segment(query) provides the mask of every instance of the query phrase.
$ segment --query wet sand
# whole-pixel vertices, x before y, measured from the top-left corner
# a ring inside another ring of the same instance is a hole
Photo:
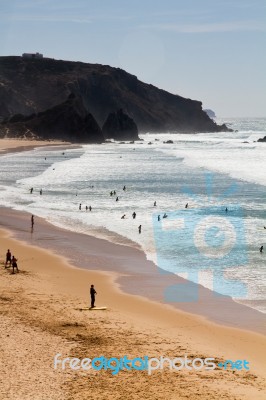
[[[113,273],[117,276],[117,285],[123,292],[143,297],[164,304],[169,308],[173,308],[201,316],[213,322],[228,326],[252,331],[265,334],[266,315],[253,309],[237,303],[227,296],[221,296],[201,286],[187,281],[171,273],[167,273],[159,268],[152,262],[147,260],[145,254],[140,250],[127,246],[115,244],[105,240],[92,237],[88,235],[69,231],[53,226],[41,218],[35,217],[34,233],[30,229],[30,214],[0,207],[0,227],[7,227],[11,229],[19,240],[25,240],[29,243],[47,249],[51,249],[57,254],[67,257],[71,264],[86,269],[91,269],[91,260],[95,264],[93,269]],[[172,286],[176,292],[184,289],[198,294],[198,301],[186,302],[169,302],[165,301],[165,295]]]

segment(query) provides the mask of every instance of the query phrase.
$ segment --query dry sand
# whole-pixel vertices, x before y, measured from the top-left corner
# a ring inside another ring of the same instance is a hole
[[[265,376],[265,337],[258,333],[227,327],[213,323],[202,317],[190,314],[139,296],[123,293],[118,284],[119,272],[114,273],[96,270],[101,266],[101,255],[88,250],[88,270],[76,268],[69,264],[68,260],[49,251],[14,238],[17,233],[7,224],[8,228],[0,231],[0,390],[0,400],[18,400],[103,399],[264,399],[266,395]],[[118,358],[126,355],[130,358],[147,356],[152,357],[182,357],[197,358],[214,357],[218,361],[245,359],[250,362],[250,371],[237,371],[217,369],[212,371],[192,370],[171,371],[167,369],[154,371],[150,377],[146,371],[123,371],[114,376],[110,371],[90,371],[54,370],[53,365],[54,356],[59,352],[64,357],[92,358],[101,356]],[[89,287],[93,282],[98,293],[96,305],[108,305],[107,311],[93,311],[83,310],[89,304]],[[8,247],[18,259],[19,273],[11,274],[10,268],[4,269],[4,258]],[[0,221],[3,226],[3,220],[0,213]]]

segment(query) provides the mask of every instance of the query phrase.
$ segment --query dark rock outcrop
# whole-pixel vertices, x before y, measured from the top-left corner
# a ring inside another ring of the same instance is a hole
[[[203,111],[212,119],[216,118],[215,112],[213,110],[209,109],[204,109]]]
[[[30,115],[34,113],[36,114],[64,103],[71,93],[82,99],[86,111],[94,116],[100,126],[102,126],[108,115],[116,110],[122,108],[126,114],[133,118],[140,132],[206,132],[229,131],[225,125],[219,126],[213,121],[208,116],[201,108],[203,103],[172,94],[140,81],[134,76],[120,69],[105,65],[57,60],[45,58],[41,59],[28,59],[20,57],[0,57],[0,119],[16,114]]]
[[[265,136],[262,138],[258,139],[258,142],[266,142],[266,136]]]
[[[5,119],[0,126],[0,137],[20,137],[42,139],[53,139],[84,143],[102,143],[104,139],[102,132],[95,119],[85,108],[81,99],[72,94],[65,102],[47,110],[39,113],[28,116],[17,114],[8,119]]]
[[[138,140],[138,130],[137,126],[132,118],[131,118],[120,109],[116,112],[109,114],[102,128],[103,134],[106,139],[125,140]]]

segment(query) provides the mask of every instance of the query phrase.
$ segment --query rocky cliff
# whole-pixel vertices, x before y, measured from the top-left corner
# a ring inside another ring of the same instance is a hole
[[[124,113],[122,109],[121,109],[114,113],[110,113],[105,122],[102,129],[104,137],[107,139],[112,138],[116,140],[138,140],[138,129],[133,119]]]
[[[140,131],[160,132],[164,131],[175,132],[201,132],[205,131],[212,132],[227,130],[226,126],[219,126],[203,111],[201,102],[188,99],[172,94],[140,81],[134,76],[118,68],[113,68],[107,65],[94,64],[48,59],[27,59],[20,57],[0,57],[0,117],[4,118],[16,114],[28,115],[45,111],[65,102],[71,93],[82,99],[85,109],[94,116],[98,124],[102,126],[109,114],[121,109],[134,120]]]
[[[47,110],[36,114],[34,113],[28,116],[25,116],[21,114],[16,114],[11,117],[4,120],[0,126],[0,137],[19,137],[43,139],[53,139],[84,143],[102,143],[104,139],[102,132],[92,114],[88,113],[83,104],[82,99],[76,97],[72,93],[66,101]]]

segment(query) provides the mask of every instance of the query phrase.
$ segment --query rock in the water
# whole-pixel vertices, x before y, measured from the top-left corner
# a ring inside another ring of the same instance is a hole
[[[209,109],[205,109],[203,110],[209,117],[209,118],[213,119],[216,118],[215,112],[213,110]]]
[[[116,140],[127,140],[131,141],[134,140],[138,140],[138,130],[137,126],[132,118],[131,118],[120,109],[116,112],[109,114],[104,124],[102,129],[104,137],[108,139],[112,138]]]
[[[262,138],[258,139],[258,142],[266,142],[266,136],[265,136]]]

